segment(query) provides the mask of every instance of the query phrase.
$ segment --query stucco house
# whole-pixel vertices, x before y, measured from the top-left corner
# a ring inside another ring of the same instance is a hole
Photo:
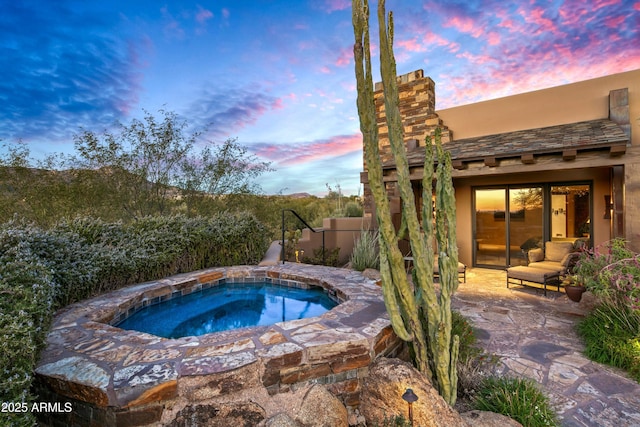
[[[411,176],[417,201],[421,203],[421,184],[426,136],[432,134],[436,127],[441,127],[445,148],[452,154],[457,213],[457,234],[460,260],[470,266],[501,268],[524,264],[527,250],[546,241],[582,241],[592,246],[616,237],[625,237],[635,251],[640,251],[640,70],[636,70],[571,84],[443,110],[435,110],[435,82],[418,70],[398,77],[401,113],[403,120]],[[395,217],[399,224],[401,212],[394,161],[390,153],[383,101],[382,85],[378,82],[375,94],[385,183]],[[367,180],[367,168],[365,163],[361,181],[364,185],[365,215],[371,216],[375,210]]]

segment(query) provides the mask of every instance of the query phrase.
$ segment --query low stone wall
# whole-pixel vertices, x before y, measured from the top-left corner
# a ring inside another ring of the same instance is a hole
[[[41,414],[39,421],[42,426],[120,425],[133,426],[175,424],[177,416],[197,404],[210,405],[220,402],[239,402],[254,401],[289,392],[312,383],[323,384],[348,406],[358,406],[361,381],[368,374],[368,367],[378,356],[395,356],[403,350],[403,344],[392,331],[379,286],[359,273],[349,270],[289,263],[284,265],[261,267],[250,266],[209,269],[133,286],[69,306],[57,313],[47,339],[47,346],[36,369],[36,387],[42,402],[71,402],[71,410]],[[219,280],[252,280],[258,277],[300,281],[323,287],[343,302],[322,316],[194,337],[166,339],[135,331],[126,331],[111,325],[134,311],[168,295],[191,293]]]

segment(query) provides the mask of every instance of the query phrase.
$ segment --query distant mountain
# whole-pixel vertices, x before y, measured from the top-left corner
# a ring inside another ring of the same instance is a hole
[[[304,192],[299,192],[301,193],[294,193],[282,196],[292,198],[294,199],[298,199],[312,197],[316,197],[312,195],[312,194]]]

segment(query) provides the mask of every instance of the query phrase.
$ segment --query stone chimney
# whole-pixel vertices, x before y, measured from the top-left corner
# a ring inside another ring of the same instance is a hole
[[[450,135],[435,112],[435,83],[430,77],[424,77],[423,69],[397,76],[399,99],[399,108],[404,127],[404,141],[409,151],[425,144],[425,137],[430,134],[439,126],[443,129],[443,142],[450,141]],[[385,118],[385,112],[383,84],[379,81],[375,86],[374,96],[379,136],[379,146],[383,161],[391,160],[388,129]]]
[[[399,104],[399,111],[402,118],[404,129],[404,143],[408,152],[424,147],[427,136],[432,135],[437,127],[442,128],[442,143],[452,141],[452,135],[435,111],[436,100],[435,95],[435,82],[430,78],[424,76],[423,70],[417,70],[397,77]],[[393,159],[390,148],[389,136],[385,113],[383,84],[379,82],[375,84],[374,99],[376,111],[379,138],[378,143],[382,160],[385,164]],[[366,160],[363,159],[364,171],[361,175],[361,182],[364,187],[364,201],[365,215],[371,215],[374,211],[373,202],[368,180]],[[399,200],[396,196],[395,183],[392,179],[386,182],[387,191],[392,199],[392,210],[399,212]]]

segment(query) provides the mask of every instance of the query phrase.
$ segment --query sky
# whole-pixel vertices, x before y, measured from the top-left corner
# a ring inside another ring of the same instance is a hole
[[[159,110],[173,111],[194,130],[206,130],[198,144],[218,144],[232,137],[260,160],[270,162],[274,170],[261,176],[259,183],[265,194],[311,193],[322,197],[329,186],[348,195],[361,193],[359,174],[362,169],[362,147],[357,114],[350,0],[228,0],[167,1],[0,0],[0,143],[25,142],[35,158],[51,153],[73,153],[73,137],[83,129],[101,133],[119,123],[127,124],[149,112],[159,117]],[[436,110],[570,83],[640,68],[640,0],[425,0],[388,0],[385,6],[394,13],[395,29],[394,47],[399,75],[421,69],[436,82]],[[372,15],[372,54],[378,56],[377,23]],[[379,76],[378,65],[374,58],[374,76]]]

